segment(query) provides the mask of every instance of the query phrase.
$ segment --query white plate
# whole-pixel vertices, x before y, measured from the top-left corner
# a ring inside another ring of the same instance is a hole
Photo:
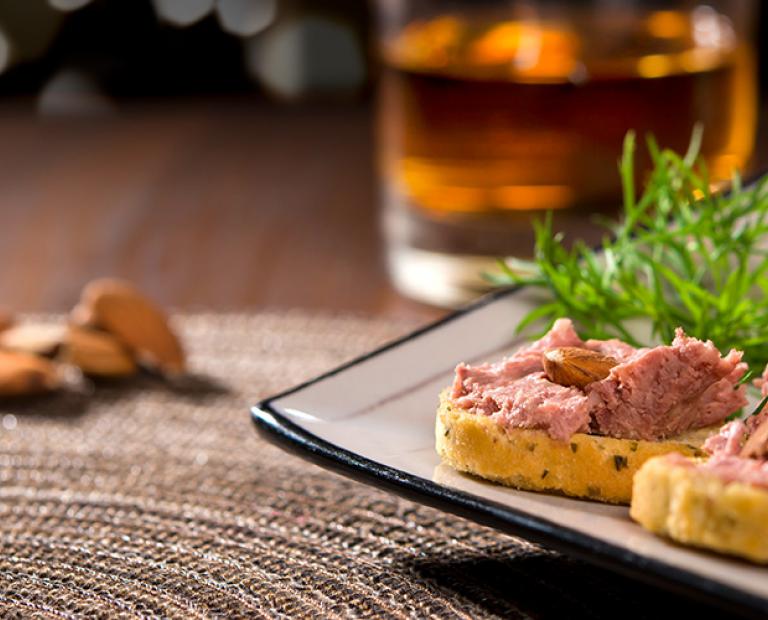
[[[524,340],[515,334],[515,327],[531,306],[520,293],[510,292],[490,297],[465,310],[302,385],[260,403],[252,412],[254,420],[265,438],[319,464],[365,482],[623,572],[667,588],[716,603],[732,611],[760,615],[768,613],[768,568],[678,546],[649,534],[629,519],[627,508],[510,489],[464,476],[441,464],[434,450],[434,419],[440,390],[451,383],[454,366],[460,361],[475,362],[493,360],[516,349]]]

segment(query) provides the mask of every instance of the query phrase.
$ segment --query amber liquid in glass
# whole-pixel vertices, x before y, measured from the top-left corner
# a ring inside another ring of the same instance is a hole
[[[660,144],[684,152],[696,122],[704,126],[702,152],[713,178],[727,178],[734,168],[743,168],[752,151],[756,121],[756,90],[752,50],[732,36],[715,15],[694,16],[688,13],[659,11],[629,24],[617,24],[615,16],[602,25],[593,18],[588,24],[539,21],[475,22],[448,16],[412,23],[382,46],[385,65],[380,97],[380,165],[384,183],[386,230],[394,249],[467,258],[504,255],[528,256],[532,247],[531,220],[546,210],[555,209],[565,228],[588,239],[595,231],[587,214],[616,209],[621,198],[617,163],[626,131],[655,134]],[[403,277],[420,278],[418,265]]]

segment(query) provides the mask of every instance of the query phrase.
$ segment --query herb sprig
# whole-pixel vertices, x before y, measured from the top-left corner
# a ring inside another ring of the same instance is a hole
[[[650,319],[654,337],[669,343],[678,325],[695,337],[712,340],[720,349],[736,348],[744,351],[747,363],[762,368],[768,361],[768,176],[745,188],[735,172],[728,192],[713,190],[704,164],[697,158],[702,134],[697,129],[685,157],[659,147],[651,137],[647,143],[654,167],[642,192],[638,195],[635,186],[635,137],[631,132],[625,139],[620,167],[623,189],[623,212],[618,221],[605,224],[608,232],[597,250],[579,241],[567,248],[562,234],[554,232],[551,212],[544,221],[535,223],[535,258],[531,261],[502,261],[495,283],[531,286],[548,291],[550,299],[528,314],[518,329],[544,319],[547,329],[558,317],[572,317],[585,337],[600,338],[618,337],[637,346],[649,344],[637,341],[629,327],[635,319]]]

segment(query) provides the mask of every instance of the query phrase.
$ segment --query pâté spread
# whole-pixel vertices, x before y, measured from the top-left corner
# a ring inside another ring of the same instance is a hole
[[[581,340],[569,319],[559,319],[544,337],[499,362],[476,365],[458,364],[450,396],[453,404],[478,415],[492,416],[503,427],[544,430],[554,439],[566,441],[575,433],[588,433],[626,439],[661,440],[686,431],[720,423],[746,404],[745,387],[737,384],[747,369],[740,352],[732,349],[723,357],[713,343],[686,336],[679,328],[671,345],[648,348],[636,348],[618,340]],[[547,351],[560,347],[574,347],[596,352],[615,361],[607,376],[581,388],[552,382],[544,371],[542,357]]]
[[[725,483],[738,482],[768,489],[768,408],[759,413],[744,420],[734,420],[724,425],[717,434],[709,438],[704,445],[704,450],[711,456],[705,462],[692,461],[676,454],[666,457],[675,465],[691,468],[718,477]],[[763,374],[762,385],[762,397],[768,396],[768,366]]]

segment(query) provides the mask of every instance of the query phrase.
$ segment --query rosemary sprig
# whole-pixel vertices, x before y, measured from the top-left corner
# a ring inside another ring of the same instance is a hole
[[[577,240],[570,248],[565,245],[563,235],[554,232],[551,214],[535,225],[535,258],[531,261],[500,262],[501,271],[493,280],[500,285],[518,284],[547,290],[550,300],[532,311],[519,326],[519,330],[543,319],[547,329],[558,317],[572,317],[585,337],[600,338],[618,337],[635,345],[645,345],[633,336],[629,322],[638,319],[650,319],[654,338],[670,342],[678,325],[697,338],[712,340],[722,351],[731,347],[743,350],[749,365],[762,368],[768,360],[768,176],[745,188],[735,172],[728,192],[713,191],[704,164],[696,159],[702,134],[696,130],[688,153],[682,157],[672,151],[660,149],[651,137],[647,143],[654,167],[641,194],[635,193],[635,137],[628,133],[619,167],[624,191],[623,216],[608,224],[606,236],[597,250]]]

